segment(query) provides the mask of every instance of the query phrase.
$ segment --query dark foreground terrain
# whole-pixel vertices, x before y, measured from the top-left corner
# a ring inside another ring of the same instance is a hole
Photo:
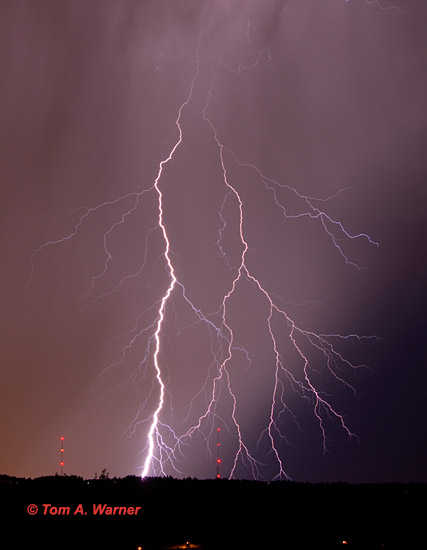
[[[142,479],[132,476],[120,479],[101,479],[87,480],[73,476],[61,476],[27,479],[0,476],[1,517],[3,529],[1,548],[22,549],[33,548],[80,549],[157,550],[174,547],[198,547],[204,549],[265,549],[274,548],[294,550],[303,549],[402,549],[425,548],[424,528],[427,491],[426,484],[378,484],[352,485],[343,483],[325,484],[309,484],[290,482],[270,482],[152,478]]]

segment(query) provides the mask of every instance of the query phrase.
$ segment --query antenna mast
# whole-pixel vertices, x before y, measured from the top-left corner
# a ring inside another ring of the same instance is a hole
[[[62,435],[60,439],[61,443],[61,450],[60,448],[61,455],[60,466],[61,476],[63,476],[64,458],[64,438]]]
[[[218,426],[217,431],[217,465],[216,469],[217,471],[216,478],[219,479],[220,479],[220,466],[221,462],[220,455],[220,429]]]

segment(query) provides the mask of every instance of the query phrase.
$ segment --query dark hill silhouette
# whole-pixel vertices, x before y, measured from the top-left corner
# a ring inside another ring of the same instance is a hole
[[[58,476],[24,479],[2,475],[0,479],[3,533],[2,548],[56,548],[137,550],[139,546],[145,550],[197,546],[206,550],[217,549],[273,548],[294,550],[303,549],[406,549],[423,547],[423,511],[427,493],[425,484],[369,484],[353,485],[345,483],[315,484],[278,481],[269,483],[255,481],[176,479],[170,477],[141,479],[132,475],[124,478],[85,479],[74,476]],[[30,515],[27,508],[32,504],[38,507],[36,515]]]

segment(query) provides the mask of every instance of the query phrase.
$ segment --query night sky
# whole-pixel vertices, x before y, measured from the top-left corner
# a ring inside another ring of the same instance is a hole
[[[60,435],[65,437],[65,472],[91,478],[105,468],[113,476],[141,473],[147,454],[147,437],[160,396],[154,361],[155,335],[162,300],[171,282],[165,238],[159,223],[159,198],[176,282],[165,304],[158,357],[165,394],[157,428],[157,444],[149,475],[216,477],[217,427],[221,427],[221,476],[318,482],[427,481],[425,316],[427,140],[427,3],[423,0],[291,0],[287,2],[244,0],[0,0],[0,14],[1,348],[0,473],[32,477],[59,473]]]

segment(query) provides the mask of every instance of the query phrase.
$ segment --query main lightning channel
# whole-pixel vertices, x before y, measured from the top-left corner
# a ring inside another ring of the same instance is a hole
[[[170,243],[164,222],[163,201],[163,194],[159,186],[159,183],[162,176],[164,166],[170,162],[182,141],[183,135],[181,124],[181,119],[183,110],[191,100],[195,83],[199,75],[199,64],[197,61],[197,70],[191,82],[190,90],[187,99],[180,106],[175,124],[178,130],[178,138],[175,144],[166,158],[160,162],[157,176],[154,183],[154,187],[158,195],[159,226],[162,232],[165,245],[164,258],[165,258],[170,279],[170,283],[166,291],[161,300],[158,316],[157,326],[154,334],[155,344],[155,350],[153,358],[156,375],[160,390],[160,394],[158,404],[153,416],[148,435],[148,451],[141,474],[142,478],[146,477],[149,473],[154,454],[155,444],[155,438],[158,434],[159,415],[163,407],[165,391],[165,385],[162,378],[162,373],[159,364],[159,358],[161,342],[160,334],[165,316],[165,311],[168,300],[172,293],[177,282],[174,267],[170,255]]]

